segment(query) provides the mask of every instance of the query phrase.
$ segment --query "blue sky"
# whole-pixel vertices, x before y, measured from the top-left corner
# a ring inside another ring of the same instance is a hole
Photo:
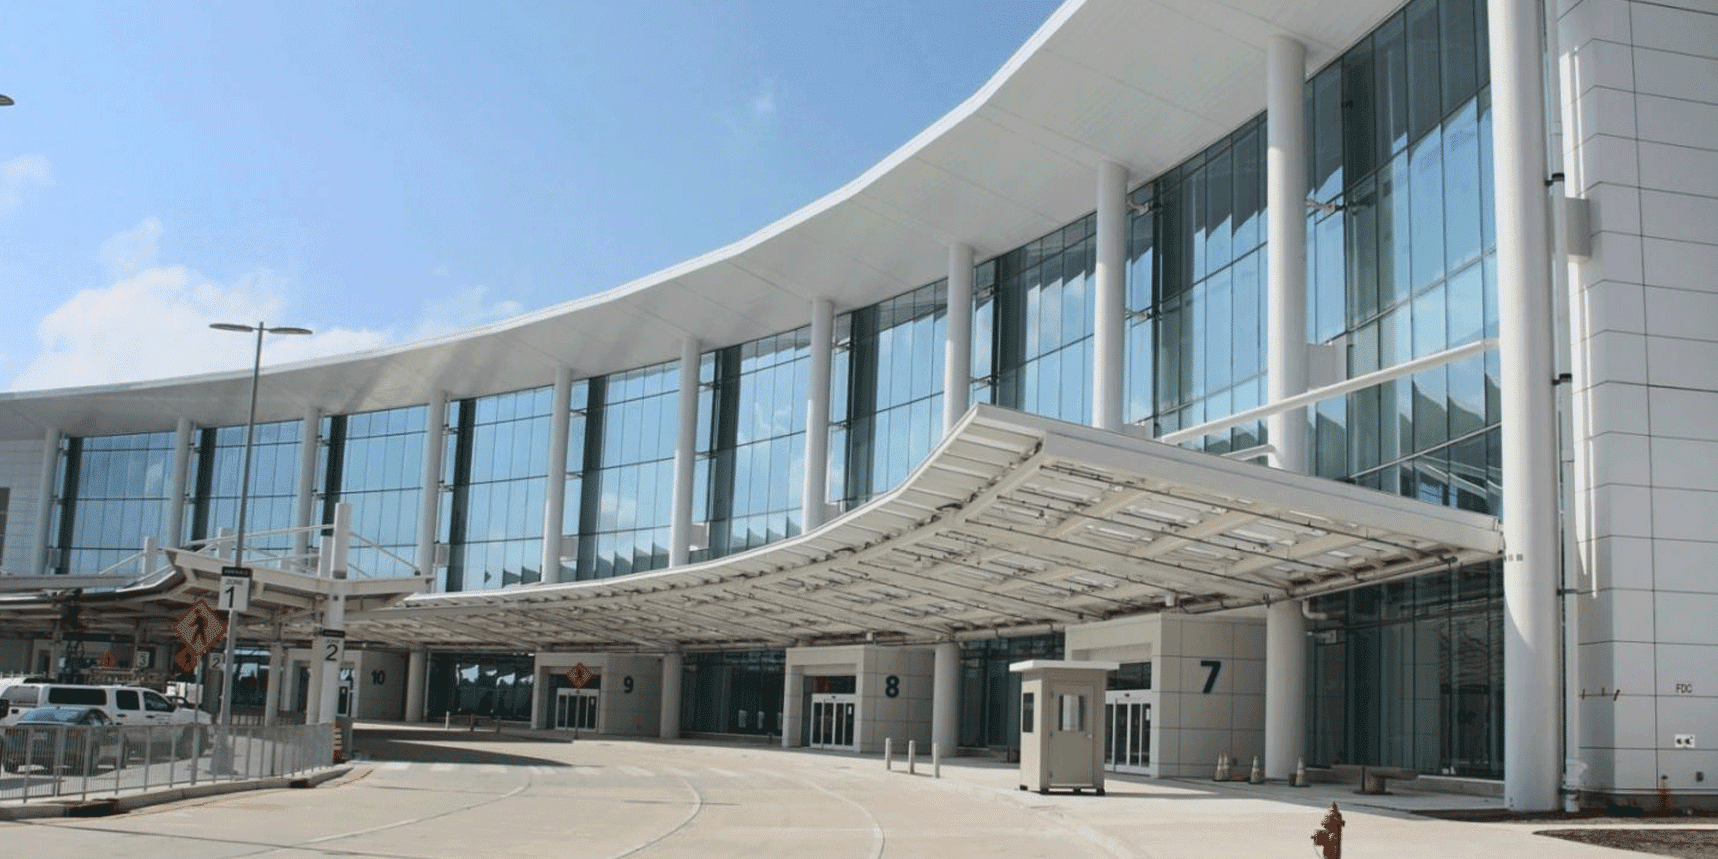
[[[849,181],[976,91],[1057,7],[1051,0],[689,0],[515,2],[120,2],[12,0],[0,31],[0,90],[18,102],[0,112],[0,391],[142,380],[249,366],[251,341],[205,328],[211,320],[311,326],[316,336],[272,340],[265,361],[275,363],[423,339],[602,291],[736,240]]]

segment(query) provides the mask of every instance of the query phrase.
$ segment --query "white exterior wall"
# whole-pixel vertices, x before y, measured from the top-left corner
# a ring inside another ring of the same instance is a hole
[[[1163,614],[1159,648],[1153,660],[1153,686],[1156,693],[1152,732],[1153,756],[1158,776],[1211,776],[1219,755],[1230,754],[1240,766],[1249,766],[1253,757],[1264,755],[1264,703],[1265,625],[1263,618],[1233,615],[1195,615]],[[1212,661],[1222,664],[1209,694],[1204,691],[1211,669],[1203,663]]]
[[[406,654],[372,651],[354,651],[347,654],[354,668],[353,695],[353,717],[362,720],[396,721],[404,719],[404,702],[407,677]]]
[[[33,574],[39,514],[38,503],[41,491],[42,463],[44,455],[44,439],[0,441],[0,487],[10,488],[10,500],[5,521],[3,548],[0,552],[0,570],[17,575]]]
[[[661,661],[659,656],[583,652],[579,653],[538,653],[535,659],[532,726],[539,728],[552,727],[555,677],[563,675],[575,665],[582,663],[600,678],[597,733],[633,736],[658,736],[660,729]],[[629,693],[626,681],[629,677],[633,680]]]
[[[1064,647],[1067,659],[1085,661],[1152,662],[1151,773],[1164,777],[1210,777],[1220,754],[1232,755],[1241,767],[1249,766],[1254,755],[1263,755],[1265,715],[1265,620],[1257,609],[1211,615],[1162,614],[1131,617],[1068,628]],[[1212,661],[1221,664],[1210,692],[1205,691]]]
[[[908,740],[916,741],[922,757],[930,755],[934,660],[934,649],[871,645],[794,648],[786,650],[783,717],[783,746],[794,747],[804,743],[802,723],[805,677],[854,675],[855,679],[855,732],[859,753],[881,752],[885,738],[893,738],[895,753],[904,754]],[[890,676],[898,677],[895,697],[887,694]],[[945,750],[945,754],[953,755],[955,750]]]
[[[1564,165],[1568,195],[1590,200],[1592,257],[1569,265],[1576,485],[1574,582],[1587,593],[1575,599],[1579,624],[1579,756],[1587,762],[1586,788],[1620,793],[1652,791],[1662,784],[1677,792],[1718,792],[1718,574],[1718,338],[1718,84],[1718,6],[1628,0],[1560,0],[1557,4]],[[1702,749],[1674,749],[1676,734],[1695,734]]]

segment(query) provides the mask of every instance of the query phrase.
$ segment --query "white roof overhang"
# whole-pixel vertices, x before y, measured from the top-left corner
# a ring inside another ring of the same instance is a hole
[[[842,310],[868,305],[944,277],[948,243],[971,243],[983,258],[1021,245],[1092,211],[1096,165],[1110,160],[1127,166],[1134,182],[1152,177],[1210,144],[1264,108],[1265,48],[1272,35],[1290,35],[1308,46],[1308,70],[1325,65],[1398,6],[1398,0],[1070,0],[972,97],[846,186],[730,245],[603,293],[448,337],[360,354],[267,369],[257,417],[264,421],[299,418],[310,408],[346,413],[424,403],[435,390],[457,398],[551,384],[560,366],[587,377],[674,360],[683,337],[696,336],[708,349],[745,342],[807,325],[810,300],[829,297]],[[40,438],[49,427],[76,436],[170,430],[180,417],[200,426],[232,426],[245,422],[250,373],[234,372],[139,383],[0,395],[0,439]],[[180,348],[139,333],[138,349]]]
[[[1002,409],[978,405],[901,487],[809,533],[742,554],[675,569],[586,582],[524,586],[497,591],[412,595],[393,606],[349,617],[352,638],[396,646],[525,650],[777,646],[871,640],[923,642],[1024,629],[1054,629],[1121,616],[1167,610],[1200,612],[1259,605],[1497,557],[1503,544],[1496,518]]]
[[[219,592],[221,571],[232,562],[219,556],[168,547],[165,551],[172,568],[114,588],[111,576],[37,576],[28,579],[40,589],[0,594],[0,624],[13,635],[44,637],[53,636],[62,603],[71,598],[71,589],[91,589],[77,595],[84,634],[128,639],[157,633],[171,638],[170,624],[199,599],[215,606]],[[288,640],[305,640],[319,623],[328,597],[337,591],[345,600],[347,612],[373,611],[428,588],[428,580],[422,577],[336,579],[296,572],[265,562],[246,564],[252,573],[249,608],[240,618],[241,633],[249,640],[276,641],[285,632]]]

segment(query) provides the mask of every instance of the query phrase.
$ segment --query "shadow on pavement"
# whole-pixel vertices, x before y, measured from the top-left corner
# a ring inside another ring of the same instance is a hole
[[[546,741],[537,738],[521,737],[503,733],[452,731],[442,733],[417,730],[368,729],[360,727],[354,730],[353,745],[356,754],[377,761],[548,766],[563,767],[571,765],[564,761],[519,753],[530,747],[543,745]]]

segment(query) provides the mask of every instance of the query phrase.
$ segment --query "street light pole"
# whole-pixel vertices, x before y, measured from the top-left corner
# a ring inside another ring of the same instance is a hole
[[[287,326],[270,327],[259,321],[255,326],[230,323],[212,323],[209,327],[219,330],[252,333],[256,335],[248,412],[243,447],[240,494],[234,543],[233,565],[242,569],[253,447],[263,342],[264,334],[310,335],[311,329]],[[237,610],[230,606],[227,612],[220,711],[216,729],[215,747],[217,756],[223,753],[230,728],[233,688],[236,683],[235,658]]]

